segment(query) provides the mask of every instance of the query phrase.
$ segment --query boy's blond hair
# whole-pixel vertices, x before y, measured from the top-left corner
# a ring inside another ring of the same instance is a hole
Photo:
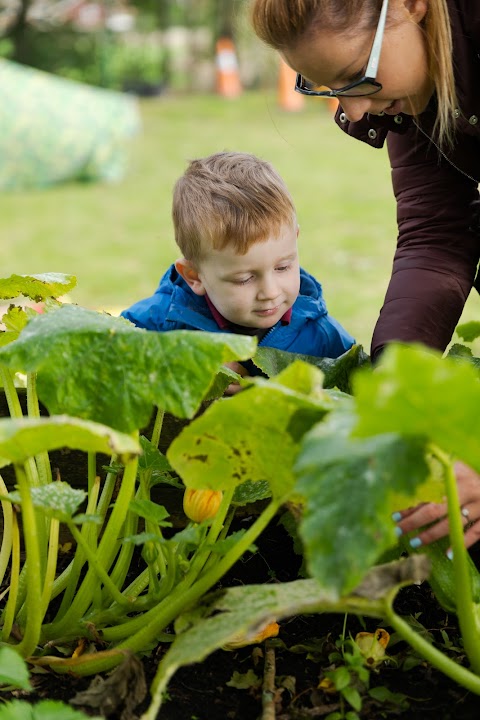
[[[354,32],[369,28],[373,29],[378,22],[382,0],[251,0],[251,18],[254,30],[260,39],[280,52],[300,46],[304,40],[312,39],[318,31]],[[452,41],[450,17],[446,0],[429,0],[427,13],[421,26],[424,30],[428,57],[429,73],[434,83],[437,96],[438,106],[434,135],[440,145],[451,146],[453,142],[455,125],[455,110],[457,102],[452,56]]]
[[[263,241],[279,232],[282,225],[295,223],[295,208],[290,194],[283,180],[269,163],[251,154],[236,152],[221,152],[191,161],[186,171],[176,183],[174,188],[172,213],[176,242],[186,259],[197,264],[209,249],[222,249],[231,244],[239,255],[245,254],[254,243]]]

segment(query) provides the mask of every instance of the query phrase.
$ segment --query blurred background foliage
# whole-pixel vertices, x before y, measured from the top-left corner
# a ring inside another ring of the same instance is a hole
[[[248,29],[247,0],[135,0],[128,2],[104,0],[99,2],[88,0],[0,0],[0,56],[65,77],[111,89],[128,90],[144,95],[158,93],[167,87],[174,90],[209,90],[214,83],[214,49],[216,40],[222,36],[232,37],[242,58],[242,79],[246,87],[257,86],[268,69],[253,63],[254,55],[258,61],[258,49]]]

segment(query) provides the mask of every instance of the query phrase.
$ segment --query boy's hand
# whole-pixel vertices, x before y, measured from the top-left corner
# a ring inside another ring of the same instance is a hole
[[[243,377],[247,377],[248,374],[245,368],[239,363],[235,361],[225,363],[226,366],[235,372]],[[225,395],[230,396],[235,394],[239,392],[243,389],[241,385],[237,383],[231,383],[227,388],[224,393]]]

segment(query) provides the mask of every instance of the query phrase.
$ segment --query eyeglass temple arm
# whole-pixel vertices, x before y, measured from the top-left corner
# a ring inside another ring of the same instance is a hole
[[[369,61],[365,73],[366,77],[375,78],[377,73],[379,60],[381,51],[388,7],[388,0],[384,0],[382,7],[378,24],[375,36],[373,43]]]

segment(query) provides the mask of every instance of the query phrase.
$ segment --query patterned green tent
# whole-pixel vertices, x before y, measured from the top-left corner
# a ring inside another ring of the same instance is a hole
[[[2,99],[0,114],[0,190],[10,190],[46,187],[53,184],[71,180],[93,180],[116,181],[124,175],[126,163],[127,139],[140,129],[140,119],[136,101],[133,97],[72,81],[31,68],[0,59],[0,92]]]

